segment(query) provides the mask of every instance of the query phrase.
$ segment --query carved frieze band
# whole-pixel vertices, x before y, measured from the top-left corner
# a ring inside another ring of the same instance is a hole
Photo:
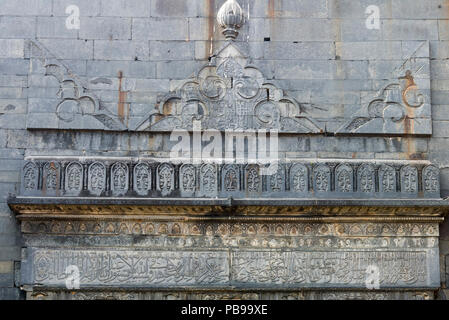
[[[220,249],[232,248],[241,249],[245,248],[254,249],[294,249],[301,248],[305,250],[344,249],[378,249],[382,250],[395,249],[415,249],[438,248],[438,224],[363,223],[314,224],[310,223],[238,223],[234,224],[226,223],[203,223],[159,222],[148,223],[109,221],[82,221],[58,222],[42,221],[26,221],[22,223],[25,245],[30,246],[45,246],[52,247],[57,244],[64,238],[64,247],[77,247],[86,245],[99,248],[110,245],[111,241],[120,245],[144,248],[180,250],[184,248],[190,248],[194,250],[215,248]],[[134,240],[139,237],[138,243]]]
[[[67,267],[74,266],[78,267],[80,278],[80,287],[134,287],[163,288],[215,286],[220,287],[261,287],[316,288],[341,286],[365,289],[366,271],[370,266],[377,266],[380,272],[380,286],[384,288],[396,287],[419,288],[437,287],[439,282],[437,261],[428,249],[400,251],[395,250],[385,251],[366,250],[346,251],[302,251],[288,250],[284,251],[260,250],[169,251],[125,250],[55,250],[31,248],[28,259],[24,267],[25,274],[23,280],[28,285],[38,284],[42,287],[65,287],[66,273]]]
[[[272,175],[262,175],[259,165],[215,164],[206,163],[201,165],[161,163],[154,161],[128,162],[96,161],[85,162],[55,161],[27,161],[23,167],[22,180],[22,194],[44,196],[71,196],[122,197],[126,196],[141,197],[161,197],[182,198],[205,197],[210,198],[221,197],[246,198],[259,197],[263,194],[270,197],[297,198],[329,197],[340,198],[440,198],[440,182],[439,169],[432,165],[427,166],[417,165],[400,165],[388,163],[375,164],[367,163],[282,163]]]
[[[116,221],[81,220],[57,221],[53,218],[52,221],[44,220],[22,221],[22,232],[26,234],[52,234],[107,235],[150,235],[161,236],[165,235],[174,236],[212,236],[229,237],[282,236],[296,237],[300,236],[329,237],[363,237],[367,236],[374,237],[438,237],[438,223],[432,223],[315,223],[249,222],[239,222],[235,223],[215,222],[151,221],[147,222],[115,220]]]
[[[180,291],[122,291],[79,291],[75,292],[62,290],[58,291],[36,290],[27,294],[27,300],[434,300],[434,291],[428,291],[357,291],[351,290],[337,291],[333,290],[325,291],[316,290],[296,291],[287,290],[283,291],[279,290],[275,292],[255,290],[250,292],[237,290],[221,291],[210,290],[206,291]]]

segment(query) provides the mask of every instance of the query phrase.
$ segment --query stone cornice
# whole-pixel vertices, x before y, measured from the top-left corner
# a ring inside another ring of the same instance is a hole
[[[9,197],[8,202],[9,206],[19,217],[23,215],[41,217],[42,215],[59,216],[67,215],[73,217],[77,215],[82,216],[123,216],[127,218],[135,216],[173,216],[180,215],[184,217],[190,216],[195,217],[225,217],[272,216],[278,219],[282,216],[295,217],[330,217],[334,216],[341,217],[361,216],[370,217],[443,217],[449,210],[449,201],[438,199],[428,199],[414,200],[410,199],[370,200],[330,200],[308,199],[304,200],[292,199],[226,199],[222,198],[214,199],[202,199],[192,198],[188,199],[154,198],[149,199],[135,198],[68,198],[46,197]]]

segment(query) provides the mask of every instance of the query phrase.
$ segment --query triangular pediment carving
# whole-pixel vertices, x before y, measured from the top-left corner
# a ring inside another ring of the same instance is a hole
[[[157,113],[151,115],[137,126],[136,131],[172,131],[177,129],[192,130],[194,121],[201,121],[202,129],[231,130],[256,130],[263,129],[289,133],[319,133],[323,131],[318,124],[307,116],[303,107],[294,99],[288,96],[285,92],[266,80],[261,71],[256,67],[248,63],[248,58],[243,55],[239,48],[232,43],[229,43],[212,58],[210,63],[202,68],[195,77],[187,80],[175,91],[164,97],[159,105]]]
[[[192,77],[179,82],[174,80],[170,84],[177,84],[173,91],[166,93],[167,88],[160,90],[151,90],[151,100],[138,106],[138,112],[134,113],[134,103],[126,100],[126,93],[139,93],[132,85],[126,85],[127,90],[122,88],[122,83],[133,83],[139,79],[106,78],[82,79],[36,40],[30,40],[31,47],[32,75],[47,84],[46,99],[38,99],[41,110],[31,109],[27,121],[27,129],[45,129],[168,132],[175,130],[193,130],[193,122],[199,122],[202,130],[213,129],[221,131],[230,130],[270,130],[290,134],[383,135],[391,136],[404,135],[432,135],[431,113],[429,42],[424,41],[412,49],[407,57],[385,79],[374,81],[371,89],[355,92],[356,104],[339,104],[338,96],[344,96],[346,91],[342,91],[330,100],[310,99],[310,82],[299,82],[299,88],[294,82],[267,78],[247,54],[248,49],[244,42],[229,41],[211,57],[209,62],[197,71]],[[103,88],[114,90],[112,83],[120,83],[117,93],[118,101],[103,102],[95,96],[98,91],[101,97]],[[326,88],[328,83],[332,92],[318,92],[316,96],[335,95],[333,80],[321,80],[316,82]],[[385,72],[384,67],[390,66],[389,61],[372,62]],[[306,95],[299,97],[295,99],[300,91]],[[291,94],[283,90],[287,86]],[[39,82],[36,89],[43,87]],[[35,80],[30,86],[37,85]],[[98,85],[99,80],[103,85]]]

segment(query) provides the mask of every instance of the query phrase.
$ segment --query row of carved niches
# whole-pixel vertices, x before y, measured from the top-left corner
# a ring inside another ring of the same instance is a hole
[[[200,165],[163,163],[153,159],[146,161],[112,161],[91,159],[82,161],[53,161],[49,160],[25,161],[22,172],[21,195],[51,197],[56,196],[79,197],[135,197],[158,198],[162,197],[179,198],[214,198],[218,197],[239,199],[267,197],[280,198],[405,198],[440,198],[440,180],[439,169],[432,165],[424,165],[419,162],[327,162],[313,163],[300,162],[278,163],[271,175],[263,174],[264,170],[257,164],[249,164],[245,165],[204,163]]]

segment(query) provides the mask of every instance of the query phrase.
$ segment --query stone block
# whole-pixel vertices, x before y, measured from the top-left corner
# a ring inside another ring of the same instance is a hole
[[[335,72],[335,66],[334,62],[330,61],[276,61],[271,63],[274,66],[275,70],[274,69],[276,79],[332,79]]]
[[[82,26],[79,31],[79,38],[81,39],[96,40],[100,39],[111,40],[127,40],[131,39],[131,18],[119,18],[91,17],[87,17],[82,19]]]
[[[278,19],[273,21],[270,34],[272,41],[318,41],[335,41],[337,36],[337,32],[331,20],[325,19]],[[289,30],[289,32],[285,32],[285,30]]]
[[[368,29],[366,26],[366,18],[360,19],[354,18],[348,19],[338,20],[338,26],[340,30],[340,40],[344,42],[357,42],[359,41],[364,42],[371,41],[375,42],[378,41],[382,41],[382,31],[377,29]]]
[[[213,2],[209,3],[205,2],[201,0],[189,0],[188,2],[183,0],[151,0],[151,17],[192,17],[205,16],[209,15],[209,14],[212,9],[214,13],[216,8],[212,6]]]
[[[79,29],[68,29],[66,26],[66,19],[68,18],[62,17],[37,17],[37,38],[54,38],[77,39],[79,34]]]
[[[150,41],[150,60],[193,60],[195,53],[195,42],[173,41]]]
[[[90,77],[119,77],[119,73],[121,72],[123,77],[128,78],[156,78],[156,64],[151,62],[133,61],[87,61],[87,75]]]
[[[433,123],[433,128],[434,132],[433,137],[438,138],[445,138],[449,137],[449,121],[444,121],[434,120]]]
[[[19,39],[0,39],[0,58],[23,58],[24,56],[24,41]]]
[[[267,10],[269,16],[273,16],[279,18],[318,18],[316,19],[324,18],[328,18],[328,1],[324,0],[304,0],[300,1],[290,0],[285,0],[287,1],[274,2],[272,7],[268,6]],[[253,6],[256,4],[252,4]]]
[[[24,129],[26,125],[26,117],[28,117],[24,114],[3,114],[5,115],[0,115],[0,127],[7,129]]]
[[[101,16],[127,17],[137,18],[138,17],[150,17],[150,1],[134,0],[101,0]]]
[[[54,113],[33,113],[28,116],[26,123],[26,128],[32,129],[54,129],[58,128],[59,124],[59,120],[56,114]]]
[[[14,16],[0,16],[0,38],[8,38],[23,39],[34,38],[36,35],[36,18],[32,17]]]
[[[22,59],[1,59],[0,57],[0,74],[5,75],[13,75],[17,76],[24,75],[28,75],[29,65],[29,61]]]
[[[188,32],[189,28],[188,23],[188,19],[184,18],[169,18],[171,19],[154,18],[146,19],[137,18],[133,19],[132,34],[132,40],[180,40],[184,41],[188,40]]]
[[[379,0],[361,0],[357,1],[349,0],[329,0],[328,7],[329,5],[329,17],[335,19],[341,19],[349,21],[349,20],[360,19],[366,20],[367,16],[365,12],[368,6],[374,5],[378,6],[381,14],[381,18],[388,16],[389,8],[389,1]]]
[[[382,20],[382,31],[384,40],[438,40],[438,24],[437,20]]]
[[[336,55],[340,57],[340,59],[345,60],[393,60],[402,58],[402,43],[399,41],[382,41],[360,42],[344,42],[336,42]]]
[[[405,0],[396,0],[391,2],[391,18],[399,20],[402,19],[411,19],[415,20],[434,19],[449,19],[449,4],[436,0],[418,0],[414,1],[412,5],[409,1]]]
[[[7,148],[9,149],[2,149],[4,148],[0,149],[0,159],[11,159],[22,160],[24,155],[24,150],[17,149],[13,149]]]
[[[202,62],[190,61],[169,61],[167,62],[157,62],[157,78],[164,79],[186,79],[193,75],[197,73],[199,69],[203,64]]]
[[[16,0],[3,0],[0,9],[0,16],[4,16],[8,15],[15,16],[51,16],[52,6],[47,0],[22,0],[19,6]]]
[[[335,58],[335,46],[333,42],[294,42],[296,43],[288,42],[262,42],[264,51],[263,58],[271,60],[330,60]]]
[[[0,181],[8,183],[16,183],[20,182],[20,176],[19,171],[0,171]],[[1,150],[0,148],[0,152],[2,152]],[[1,226],[0,228],[1,230]]]
[[[40,41],[48,50],[61,59],[75,59],[88,60],[93,59],[93,51],[94,47],[93,45],[93,41],[89,40],[87,41],[83,40],[61,39],[41,39]]]
[[[24,299],[24,293],[19,290],[21,289],[17,288],[0,288],[0,300],[20,300]]]
[[[97,60],[118,60],[145,61],[149,60],[149,43],[144,41],[134,41],[118,40],[113,42],[106,40],[95,40],[95,49],[94,58]]]
[[[26,99],[0,99],[0,113],[7,114],[23,114],[27,112],[27,103]]]
[[[69,17],[65,10],[72,5],[76,5],[79,9],[80,17],[94,17],[100,14],[101,1],[95,0],[96,1],[88,0],[58,0],[53,3],[53,15],[58,16]],[[81,22],[84,28],[84,19],[81,19]]]

